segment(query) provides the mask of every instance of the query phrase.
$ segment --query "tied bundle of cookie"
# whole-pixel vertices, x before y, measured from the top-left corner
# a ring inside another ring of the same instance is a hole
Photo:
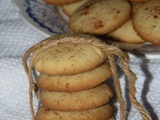
[[[116,69],[116,64],[114,58],[115,55],[121,60],[122,68],[130,80],[131,79],[129,89],[130,87],[130,96],[131,100],[140,113],[145,120],[150,120],[150,117],[144,108],[140,104],[136,99],[135,95],[136,89],[134,85],[136,78],[134,74],[130,69],[128,63],[128,58],[127,54],[116,47],[107,45],[100,40],[92,36],[81,34],[61,34],[59,35],[52,36],[31,47],[29,50],[27,50],[23,58],[24,67],[28,76],[30,85],[29,83],[30,106],[33,120],[108,120],[115,119],[112,117],[113,113],[113,109],[109,102],[113,95],[112,91],[108,85],[103,82],[106,80],[112,75],[114,79],[115,90],[120,104],[120,108],[121,120],[125,120],[126,114],[125,101],[123,100],[121,88]],[[33,89],[40,100],[40,105],[35,116],[33,105]],[[33,70],[35,70],[39,73],[37,78],[34,79],[33,74]],[[27,62],[28,58],[30,61],[28,66]],[[29,58],[30,55],[32,55],[30,59]]]
[[[145,44],[152,44],[159,45],[160,43],[160,34],[159,36],[160,30],[160,1],[158,0],[73,0],[68,3],[62,4],[58,4],[62,9],[69,19],[68,23],[71,30],[76,33],[80,33],[91,34],[99,36],[103,36],[105,41],[109,43],[113,43],[117,41],[118,44],[119,42],[120,47],[125,47],[125,45],[130,45],[131,47],[136,48],[140,47]],[[57,6],[58,5],[53,2],[52,5],[53,5]],[[50,1],[54,1],[55,0],[46,0],[46,2]],[[128,46],[128,49],[130,49]]]

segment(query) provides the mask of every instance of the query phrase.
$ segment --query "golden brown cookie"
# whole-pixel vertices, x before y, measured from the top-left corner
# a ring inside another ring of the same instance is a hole
[[[118,41],[128,43],[140,44],[145,42],[137,33],[134,29],[133,26],[131,18],[129,21],[128,21],[116,30],[108,34],[110,36]]]
[[[103,51],[98,47],[90,44],[72,44],[65,43],[61,44],[56,45],[58,46],[51,47],[41,52],[35,57],[34,62],[33,64],[37,71],[38,71],[41,73],[47,74],[62,75],[70,75],[79,73],[94,69],[95,68],[101,64],[105,59],[105,55]],[[78,35],[77,38],[78,40]],[[83,39],[85,39],[84,37]]]
[[[118,41],[126,43],[139,44],[146,42],[137,34],[137,33],[133,27],[132,18],[132,17],[131,18],[130,20],[129,20],[120,27],[114,31],[108,34],[110,36]],[[143,3],[131,2],[132,10],[131,16],[132,16],[133,16],[134,12],[136,12],[136,11],[139,7],[143,5]]]
[[[140,7],[137,10],[134,14],[133,19],[133,25],[138,34],[146,41],[150,42],[154,44],[158,44],[159,46],[160,42],[160,1],[158,0],[151,0],[147,2],[146,2]]]
[[[56,92],[42,91],[40,94],[40,101],[45,108],[62,111],[68,111],[81,110],[85,110],[97,107],[102,105],[108,102],[109,100],[112,96],[112,92],[110,88],[107,85],[103,84],[101,85],[96,87],[88,90],[73,92]]]
[[[63,5],[73,3],[81,0],[44,0],[45,2],[56,6],[59,5]]]
[[[61,7],[63,11],[67,16],[71,16],[76,9],[85,3],[89,1],[90,0],[80,0],[80,1],[68,4],[61,6]]]
[[[73,32],[84,33],[96,34],[100,35],[102,34],[106,34],[113,31],[119,27],[127,21],[130,17],[131,10],[131,6],[129,2],[124,0],[94,0],[89,2],[88,2],[77,9],[72,15],[69,20],[69,25],[71,29]]]
[[[50,110],[43,107],[40,107],[37,112],[36,116],[36,120],[108,120],[108,118],[110,118],[113,112],[113,110],[111,106],[107,104],[108,105],[104,105],[100,107],[87,110],[83,111],[65,111],[67,112],[60,111]]]
[[[66,92],[73,91],[77,91],[89,89],[96,86],[100,84],[104,81],[106,80],[111,76],[111,72],[110,67],[108,64],[105,63],[92,70],[78,74],[63,76],[52,75],[42,74],[39,75],[36,82],[38,87],[45,90],[52,91],[62,91]]]

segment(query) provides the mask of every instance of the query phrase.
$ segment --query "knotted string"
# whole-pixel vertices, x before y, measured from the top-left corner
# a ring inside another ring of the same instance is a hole
[[[126,118],[126,105],[124,100],[122,96],[121,84],[118,78],[118,74],[117,72],[115,58],[113,57],[118,57],[119,60],[121,65],[122,69],[129,80],[129,93],[130,99],[133,104],[135,107],[140,113],[143,119],[144,120],[151,120],[150,116],[140,103],[137,100],[135,96],[136,92],[135,83],[137,79],[135,74],[134,74],[130,68],[129,63],[129,59],[128,54],[127,54],[115,46],[108,45],[104,43],[96,38],[92,36],[80,34],[62,34],[58,35],[52,36],[36,44],[26,51],[23,57],[23,62],[24,68],[28,76],[29,82],[29,90],[30,108],[31,112],[32,120],[36,120],[35,119],[33,104],[33,92],[36,96],[37,94],[36,84],[33,78],[33,70],[34,66],[33,65],[35,57],[42,51],[50,47],[56,46],[63,43],[74,44],[91,44],[98,47],[102,49],[106,56],[106,60],[108,60],[111,67],[112,74],[114,79],[114,86],[118,101],[119,101],[120,105],[120,112],[121,120],[125,120]],[[31,58],[27,64],[27,60],[31,57]]]

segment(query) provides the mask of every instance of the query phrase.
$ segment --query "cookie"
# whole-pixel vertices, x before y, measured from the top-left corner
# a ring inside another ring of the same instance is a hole
[[[109,36],[117,40],[118,41],[128,43],[140,44],[145,42],[137,33],[134,29],[133,26],[131,18],[129,21],[128,21],[116,30],[108,34]]]
[[[137,32],[145,41],[150,42],[154,44],[155,44],[159,45],[160,43],[160,33],[159,35],[160,31],[160,1],[158,0],[151,0],[147,2],[146,2],[140,7],[139,7],[134,14],[133,19],[133,26],[134,28]]]
[[[131,2],[132,9],[131,18],[130,20],[129,20],[120,27],[114,31],[108,34],[108,35],[118,41],[126,43],[135,44],[141,44],[147,42],[141,38],[138,34],[133,27],[132,18],[133,15],[139,7],[143,5],[143,3],[133,2]]]
[[[68,4],[61,6],[61,7],[63,11],[67,16],[71,16],[76,9],[85,3],[89,1],[90,0],[80,0],[80,1]]]
[[[52,91],[62,91],[66,92],[73,91],[77,91],[89,89],[96,86],[100,84],[106,80],[110,77],[112,73],[111,74],[110,66],[107,64],[105,63],[92,70],[78,74],[63,76],[50,75],[44,74],[40,74],[38,77],[36,82],[38,87],[45,90]]]
[[[105,53],[100,49],[102,48],[89,44],[73,44],[63,43],[61,44],[56,45],[58,46],[54,46],[42,51],[36,56],[34,60],[33,65],[36,69],[38,71],[41,73],[47,74],[62,75],[69,75],[76,74],[90,70],[91,70],[97,67],[104,62],[105,58]],[[78,40],[78,35],[77,38]],[[83,39],[85,39],[84,37]]]
[[[108,120],[108,118],[110,118],[113,112],[113,110],[111,106],[107,104],[107,105],[100,106],[100,107],[87,110],[83,111],[69,111],[65,112],[61,111],[50,110],[43,107],[40,107],[37,112],[36,115],[36,120]]]
[[[119,27],[127,21],[130,17],[131,10],[131,6],[129,2],[124,0],[93,0],[95,1],[91,1],[84,4],[77,9],[76,10],[70,17],[69,22],[70,29],[74,32],[79,33],[84,33],[95,34],[99,35],[106,34],[113,31]]]
[[[96,87],[88,90],[73,92],[56,92],[42,91],[40,94],[40,101],[45,108],[62,111],[68,111],[81,110],[85,110],[97,107],[102,105],[108,102],[109,100],[112,96],[112,92],[110,88],[107,85],[103,84],[101,85]]]
[[[55,5],[55,6],[68,4],[73,3],[81,0],[43,0],[47,3],[50,4]]]

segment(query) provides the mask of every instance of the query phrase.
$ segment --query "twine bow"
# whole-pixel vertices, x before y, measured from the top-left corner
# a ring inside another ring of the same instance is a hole
[[[100,48],[103,50],[106,56],[106,58],[109,62],[114,80],[114,86],[118,101],[119,101],[120,105],[120,112],[121,120],[125,120],[126,118],[126,104],[122,96],[121,84],[118,78],[118,74],[116,68],[115,55],[119,59],[122,69],[129,80],[129,93],[130,99],[133,104],[135,107],[140,113],[143,119],[144,120],[151,120],[151,119],[148,113],[143,107],[137,100],[135,96],[136,92],[135,83],[137,79],[135,74],[134,74],[130,68],[129,63],[128,54],[125,52],[124,52],[115,46],[108,45],[104,43],[98,39],[92,36],[81,34],[62,34],[58,35],[52,36],[36,44],[26,51],[23,57],[23,62],[24,68],[28,76],[29,82],[29,90],[30,108],[31,112],[32,120],[36,120],[35,119],[33,104],[33,92],[34,90],[36,95],[37,93],[37,91],[36,84],[33,79],[33,66],[34,58],[35,58],[37,54],[46,49],[53,46],[56,46],[63,43],[74,44],[91,44]],[[29,63],[27,63],[29,58],[30,56],[31,58],[29,61]]]

